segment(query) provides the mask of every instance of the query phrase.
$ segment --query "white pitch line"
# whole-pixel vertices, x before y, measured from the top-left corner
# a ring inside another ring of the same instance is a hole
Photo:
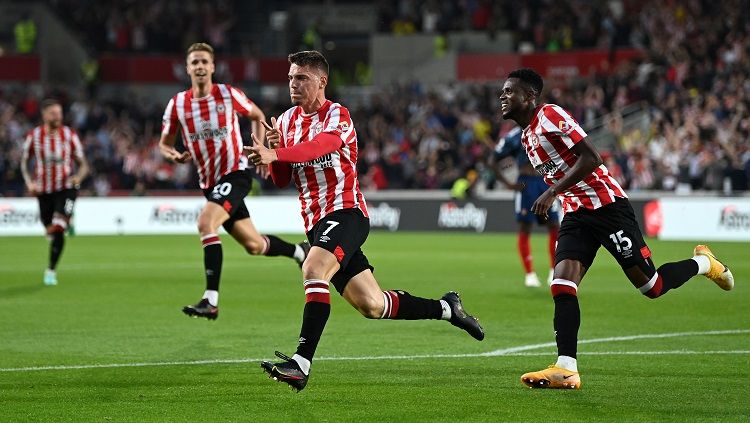
[[[552,354],[549,352],[527,352],[531,350],[554,347],[556,343],[541,343],[496,350],[483,353],[411,355],[362,356],[356,357],[320,357],[315,361],[357,361],[433,359],[444,358],[474,358],[508,356],[540,356]],[[24,372],[54,370],[67,370],[113,368],[149,367],[221,364],[239,364],[259,362],[265,358],[245,358],[241,359],[219,359],[184,361],[150,362],[96,364],[45,366],[10,368],[0,368],[0,372]],[[587,344],[646,339],[656,339],[689,336],[705,336],[743,334],[750,333],[750,329],[740,329],[736,330],[722,330],[699,332],[687,332],[656,334],[647,334],[579,340],[579,344]],[[672,350],[668,351],[615,351],[583,352],[578,355],[592,355],[745,355],[750,354],[750,350],[728,350],[706,351],[682,350]]]
[[[736,330],[721,330],[697,332],[685,332],[657,334],[646,334],[625,336],[598,338],[586,340],[579,340],[577,344],[587,344],[625,341],[645,339],[652,339],[671,338],[685,336],[702,336],[739,334],[750,333],[750,329],[738,329]],[[534,344],[491,351],[483,354],[489,356],[496,356],[525,351],[557,346],[555,342]]]

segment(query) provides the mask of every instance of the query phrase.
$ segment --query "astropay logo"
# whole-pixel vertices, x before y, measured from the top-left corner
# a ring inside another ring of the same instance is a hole
[[[438,226],[445,228],[472,228],[481,233],[485,227],[488,213],[486,208],[477,208],[473,203],[466,203],[463,207],[459,207],[455,202],[447,202],[440,205],[438,220]]]
[[[395,231],[399,228],[401,209],[396,207],[392,207],[387,203],[383,202],[376,207],[368,207],[368,213],[371,226],[374,227],[386,228],[390,231]]]
[[[732,230],[750,230],[750,213],[748,212],[739,211],[736,205],[729,205],[722,208],[718,226],[721,228]]]
[[[162,204],[154,207],[149,221],[164,224],[195,224],[200,213],[200,208],[190,209],[180,209],[170,204]]]
[[[39,215],[37,211],[16,210],[11,204],[0,204],[0,226],[4,226],[9,227],[36,224],[39,220]]]

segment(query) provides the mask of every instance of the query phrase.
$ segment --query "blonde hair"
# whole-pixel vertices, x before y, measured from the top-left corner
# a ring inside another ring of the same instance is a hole
[[[199,43],[195,43],[189,46],[186,56],[189,56],[191,52],[200,51],[204,51],[209,53],[211,57],[212,60],[214,60],[214,50],[209,44],[200,42]]]

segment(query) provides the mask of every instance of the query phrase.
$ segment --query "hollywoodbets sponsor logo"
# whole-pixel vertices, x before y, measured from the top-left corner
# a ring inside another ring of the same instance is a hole
[[[325,155],[310,161],[299,163],[292,163],[291,165],[293,169],[297,169],[309,166],[314,166],[319,165],[323,168],[328,168],[333,167],[332,157],[331,153]]]
[[[386,228],[390,231],[395,231],[398,229],[400,220],[401,209],[396,207],[392,207],[387,203],[383,202],[376,207],[368,207],[368,213],[371,227],[382,228]]]
[[[468,203],[462,207],[453,202],[447,202],[440,205],[438,220],[438,226],[442,228],[472,228],[478,232],[483,232],[485,227],[488,213],[486,208],[477,208],[473,203]]]
[[[164,224],[195,224],[200,213],[200,209],[179,209],[169,204],[154,207],[149,221]]]
[[[16,210],[12,205],[6,204],[0,204],[0,227],[26,226],[27,225],[38,224],[39,220],[39,213],[36,211],[32,211]]]
[[[731,205],[723,208],[720,217],[718,227],[731,230],[750,230],[750,213],[739,211],[735,205]]]
[[[551,176],[555,174],[557,172],[558,168],[552,160],[550,160],[546,162],[536,167],[535,166],[535,170],[542,176],[550,175]]]
[[[228,131],[226,127],[221,128],[212,129],[210,128],[205,128],[200,132],[189,134],[189,138],[191,142],[194,142],[202,140],[215,139],[226,139]]]

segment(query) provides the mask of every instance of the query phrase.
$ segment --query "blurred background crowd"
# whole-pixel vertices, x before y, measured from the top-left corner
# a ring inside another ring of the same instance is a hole
[[[517,52],[545,51],[561,53],[582,48],[637,48],[640,54],[607,73],[593,72],[545,89],[544,100],[567,108],[585,129],[597,132],[595,140],[613,174],[628,190],[746,191],[750,174],[750,8],[745,0],[625,2],[483,1],[400,0],[378,2],[378,31],[404,35],[416,33],[444,33],[455,30],[512,31]],[[495,174],[509,165],[494,160],[494,144],[513,127],[498,117],[498,88],[502,82],[425,84],[418,78],[379,86],[348,104],[359,138],[361,180],[366,189],[447,189],[469,173],[485,189],[499,188]],[[66,122],[79,132],[94,174],[84,184],[93,195],[109,195],[114,192],[141,194],[151,190],[193,189],[198,186],[193,165],[174,165],[161,159],[157,146],[165,100],[141,96],[102,96],[97,91],[26,85],[0,87],[0,195],[23,195],[24,186],[20,171],[21,148],[26,132],[39,122],[39,102],[48,96],[60,99],[65,106]],[[231,41],[236,4],[230,1],[211,2],[155,0],[148,3],[124,0],[109,2],[57,0],[52,3],[62,21],[83,29],[79,34],[96,53],[146,51],[182,54],[186,45],[197,40],[208,41],[221,53],[243,49]],[[253,97],[268,116],[278,115],[289,106],[285,100]],[[627,125],[627,110],[636,110],[647,117],[645,125]],[[335,86],[327,95],[337,100]]]

